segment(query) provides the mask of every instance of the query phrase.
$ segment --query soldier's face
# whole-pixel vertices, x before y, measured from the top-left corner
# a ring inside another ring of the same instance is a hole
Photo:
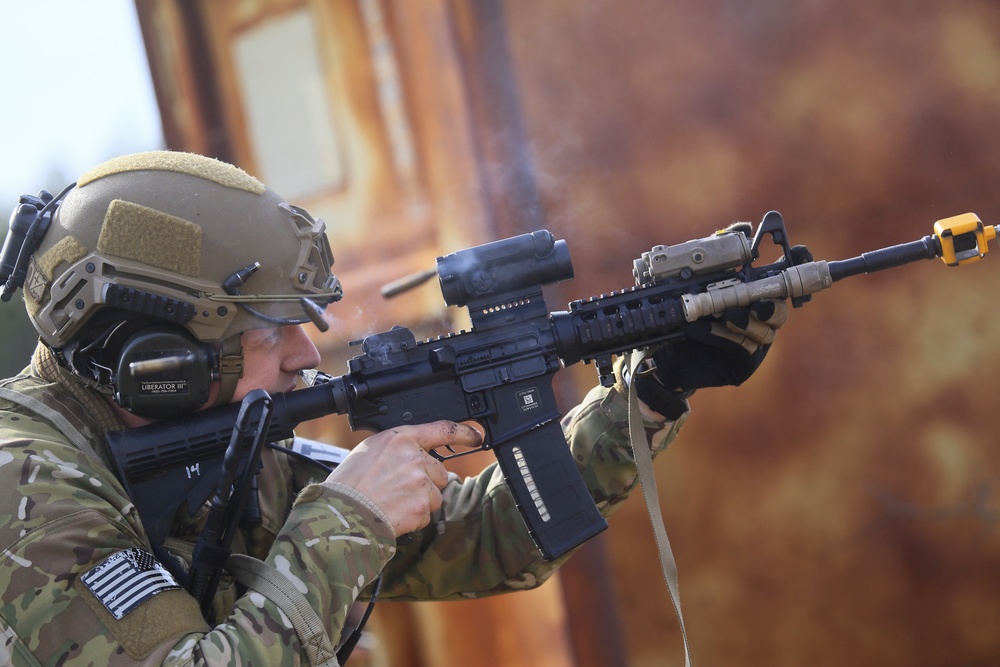
[[[242,334],[244,365],[243,377],[238,382],[233,401],[240,401],[251,389],[262,389],[270,393],[287,392],[295,388],[299,371],[316,367],[320,360],[319,351],[300,325],[285,325],[271,328],[251,330]]]

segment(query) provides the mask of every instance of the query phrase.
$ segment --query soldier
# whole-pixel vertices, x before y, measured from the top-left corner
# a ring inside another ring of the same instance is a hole
[[[545,563],[539,556],[494,465],[463,482],[427,452],[438,447],[477,447],[482,436],[469,425],[441,422],[395,428],[366,438],[328,475],[279,451],[265,450],[259,479],[260,519],[239,531],[232,549],[264,563],[248,589],[225,577],[206,616],[184,586],[192,548],[205,520],[205,511],[179,512],[163,545],[151,543],[134,505],[116,475],[104,434],[240,400],[255,388],[273,393],[294,390],[301,371],[317,366],[320,354],[302,327],[342,296],[324,225],[233,165],[192,154],[158,151],[113,158],[84,174],[68,193],[50,201],[39,219],[52,215],[48,227],[24,244],[31,254],[23,282],[24,302],[40,339],[28,369],[0,384],[0,619],[2,664],[18,664],[337,664],[332,651],[354,600],[366,597],[380,574],[383,599],[457,599],[540,586],[565,559]],[[741,322],[693,327],[688,338],[657,353],[657,368],[638,385],[651,451],[658,454],[673,440],[688,413],[687,395],[699,387],[741,383],[755,371],[788,311],[778,302],[767,313],[743,311]],[[627,436],[627,407],[621,376],[615,388],[596,388],[564,418],[564,430],[600,513],[607,515],[628,495],[636,475]],[[131,363],[168,351],[182,385],[149,389],[129,372]],[[20,250],[12,224],[1,261],[12,263]],[[416,536],[408,544],[396,544],[404,533]]]

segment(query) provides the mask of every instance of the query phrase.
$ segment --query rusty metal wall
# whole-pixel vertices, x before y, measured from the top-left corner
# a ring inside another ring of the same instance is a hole
[[[988,224],[1000,224],[1000,5],[972,0],[951,3],[697,0],[549,0],[543,3],[504,2],[506,28],[546,224],[570,243],[578,278],[557,290],[563,301],[629,285],[632,259],[655,243],[674,243],[701,236],[738,219],[756,222],[771,208],[783,213],[793,243],[807,243],[818,259],[840,259],[929,234],[935,220],[973,210]],[[1000,536],[996,487],[1000,464],[995,438],[1000,422],[996,401],[1000,332],[994,288],[1000,278],[1000,250],[969,267],[949,268],[936,260],[843,281],[794,313],[759,373],[742,387],[702,391],[692,399],[693,415],[680,439],[658,464],[661,498],[679,567],[681,596],[696,665],[986,665],[1000,662]],[[679,633],[660,576],[645,510],[635,498],[602,537],[609,554],[630,665],[683,664]],[[595,380],[592,368],[573,369],[580,393]]]

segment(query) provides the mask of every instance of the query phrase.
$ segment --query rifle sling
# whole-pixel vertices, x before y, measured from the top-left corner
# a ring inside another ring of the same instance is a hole
[[[678,577],[676,564],[667,535],[660,507],[652,458],[639,408],[638,396],[634,388],[634,382],[629,382],[628,387],[628,396],[629,436],[634,455],[638,476],[657,545],[661,569],[678,622],[684,644],[685,658],[685,667],[691,667],[690,649],[681,610],[678,586]],[[626,360],[629,377],[636,377],[637,370],[649,355],[636,353],[628,356]]]

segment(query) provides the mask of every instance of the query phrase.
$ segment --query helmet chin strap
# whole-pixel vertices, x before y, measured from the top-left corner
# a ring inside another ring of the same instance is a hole
[[[240,333],[223,340],[220,354],[219,371],[220,391],[213,407],[225,405],[232,401],[238,381],[243,376],[244,364],[243,351]]]

